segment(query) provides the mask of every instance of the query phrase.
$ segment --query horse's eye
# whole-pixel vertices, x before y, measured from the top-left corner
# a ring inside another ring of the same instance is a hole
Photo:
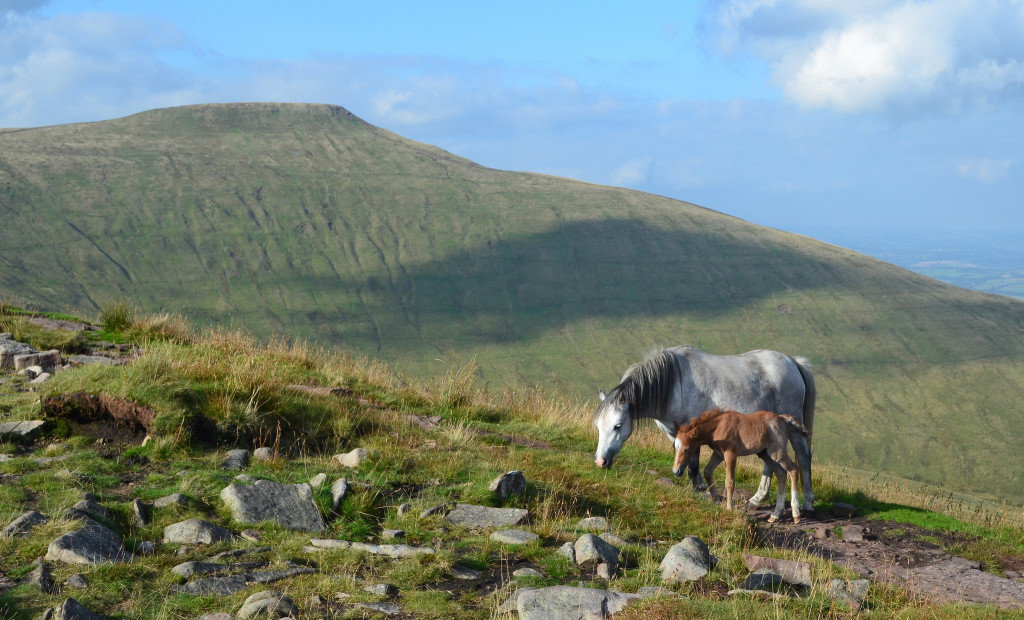
[[[622,425],[623,424],[619,423],[614,426],[614,430],[618,430],[621,429]]]

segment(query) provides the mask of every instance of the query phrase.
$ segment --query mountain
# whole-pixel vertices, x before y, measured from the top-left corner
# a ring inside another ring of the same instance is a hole
[[[1024,470],[1024,301],[960,289],[832,245],[758,226],[683,201],[536,174],[493,170],[367,124],[338,106],[289,104],[230,104],[156,110],[107,122],[0,131],[0,288],[17,301],[94,313],[110,301],[129,297],[148,311],[177,311],[203,322],[240,325],[267,340],[279,333],[387,360],[409,375],[433,376],[475,358],[481,382],[496,389],[515,384],[537,384],[553,392],[587,398],[613,386],[624,369],[655,345],[690,344],[721,355],[766,347],[812,359],[820,388],[814,437],[815,459],[893,474],[1024,503],[1024,479],[1015,473]]]

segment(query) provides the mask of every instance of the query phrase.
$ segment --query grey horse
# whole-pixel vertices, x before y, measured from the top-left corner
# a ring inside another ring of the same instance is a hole
[[[657,350],[626,370],[619,384],[607,394],[600,392],[600,402],[593,420],[600,436],[594,462],[601,467],[609,469],[639,419],[651,419],[673,442],[678,428],[707,410],[720,407],[748,414],[761,410],[790,415],[812,431],[816,393],[814,379],[808,360],[768,350],[758,350],[732,356],[715,356],[692,347],[675,347]],[[811,451],[809,439],[796,432],[791,438],[803,482],[803,511],[813,511],[813,492],[811,486]],[[758,490],[749,502],[759,504],[768,493],[772,471],[765,465]],[[700,490],[705,487],[694,458],[688,467],[692,485]],[[722,455],[715,453],[705,470],[707,476],[722,460]]]

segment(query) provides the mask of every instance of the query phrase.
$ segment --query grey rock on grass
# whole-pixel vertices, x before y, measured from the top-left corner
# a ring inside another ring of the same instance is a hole
[[[493,480],[489,486],[489,490],[497,496],[501,500],[505,500],[515,495],[523,495],[526,493],[527,483],[525,477],[521,471],[515,470],[500,475]]]
[[[339,508],[341,503],[349,490],[350,486],[346,478],[340,478],[331,484],[332,506],[332,510],[336,512]]]
[[[530,523],[530,513],[527,509],[504,508],[495,508],[466,504],[456,504],[455,508],[446,515],[446,519],[452,523],[476,529],[510,527]]]
[[[0,537],[10,537],[19,536],[28,533],[33,527],[47,522],[50,518],[37,511],[33,510],[23,514],[6,526],[0,533]]]
[[[602,539],[592,534],[587,533],[582,535],[574,544],[575,559],[578,565],[583,565],[589,563],[605,563],[609,565],[613,572],[617,566],[620,550]]]
[[[687,536],[684,540],[670,548],[660,565],[663,583],[680,583],[697,580],[706,575],[717,563],[717,559],[710,552],[705,544],[698,538],[694,536]]]
[[[345,454],[337,454],[334,458],[338,464],[344,467],[353,468],[359,467],[370,455],[369,451],[362,448],[357,448]]]
[[[292,599],[277,591],[262,591],[248,597],[237,614],[238,620],[245,620],[259,616],[263,617],[278,618],[298,615],[299,611]]]
[[[107,563],[118,563],[129,562],[134,559],[133,555],[124,548],[122,539],[119,535],[99,523],[88,521],[85,527],[59,537],[49,544],[46,556],[47,560],[76,564],[95,565]]]
[[[6,422],[0,423],[0,439],[19,441],[23,440],[25,441],[33,439],[41,433],[46,424],[44,420],[36,420],[32,421],[28,421]]]
[[[180,493],[175,493],[158,499],[153,502],[154,508],[181,507],[187,506],[188,502],[188,497]]]
[[[539,540],[539,536],[531,532],[520,530],[500,530],[490,534],[490,540],[500,543],[510,545],[524,545]]]
[[[311,487],[307,484],[283,484],[268,480],[258,480],[252,486],[232,484],[221,491],[220,498],[231,511],[233,519],[240,523],[251,524],[266,521],[272,521],[291,530],[308,531],[323,531],[326,527],[318,507],[314,502]]]
[[[516,597],[516,607],[520,620],[603,620],[609,616],[622,610],[630,601],[640,598],[636,595],[589,588],[566,586],[553,586],[544,588],[519,590]]]
[[[245,449],[232,449],[226,455],[223,464],[224,468],[230,470],[239,470],[243,469],[248,465],[249,459],[249,451]]]
[[[50,620],[105,620],[106,617],[91,611],[73,598],[69,598],[56,607],[46,612],[42,617]]]
[[[163,539],[165,543],[202,544],[209,544],[225,540],[230,540],[234,537],[231,531],[209,522],[198,519],[190,519],[165,527],[163,533]]]

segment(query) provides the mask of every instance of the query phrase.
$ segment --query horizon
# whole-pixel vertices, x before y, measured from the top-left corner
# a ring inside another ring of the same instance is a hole
[[[193,104],[263,101],[337,104],[370,123],[496,169],[528,171],[635,189],[693,203],[758,224],[852,247],[879,231],[959,239],[966,232],[996,235],[1024,232],[1016,199],[1024,190],[1024,176],[1017,173],[1024,150],[1020,105],[1024,98],[1024,8],[1011,2],[879,1],[852,8],[814,0],[767,2],[642,3],[625,14],[608,3],[549,6],[533,2],[471,7],[445,1],[426,11],[411,2],[379,7],[314,3],[283,10],[266,2],[139,4],[118,0],[7,0],[0,3],[0,127],[16,128],[105,120],[163,107]]]

